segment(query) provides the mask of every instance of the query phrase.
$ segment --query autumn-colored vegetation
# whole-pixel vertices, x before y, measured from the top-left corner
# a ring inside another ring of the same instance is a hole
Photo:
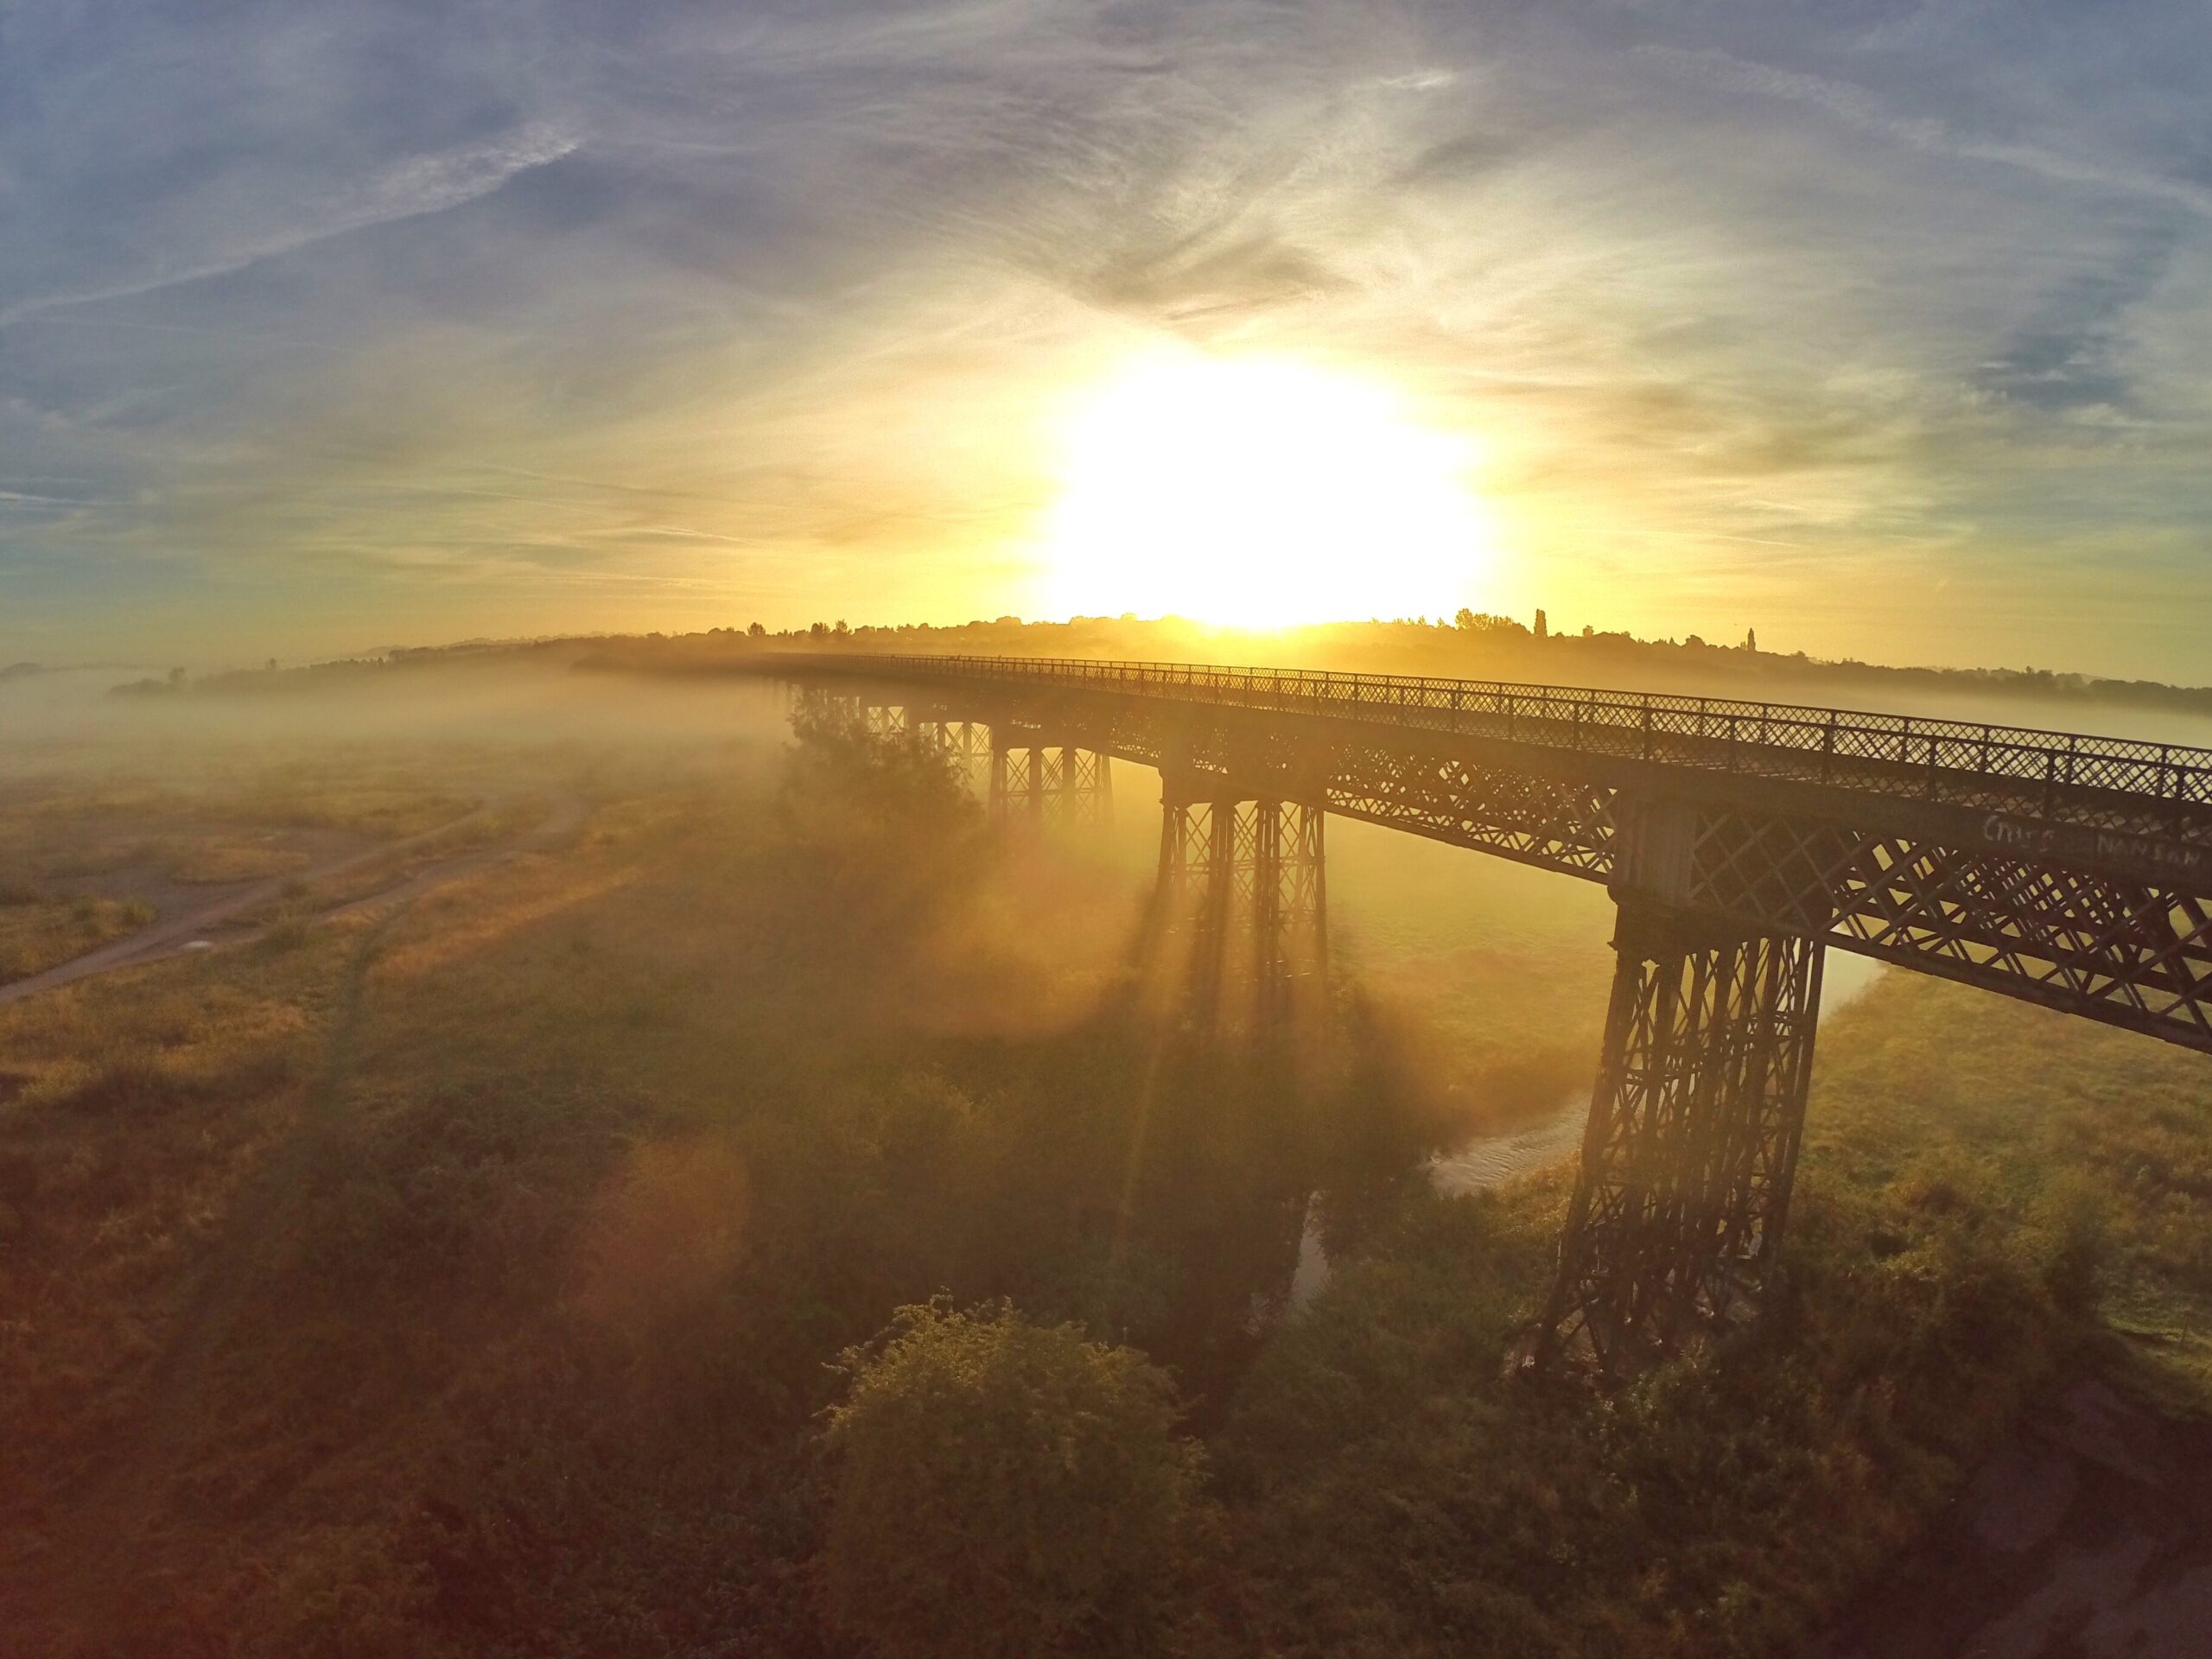
[[[925,1659],[952,1652],[1001,1659],[1072,1649],[1137,1654],[1156,1651],[1186,1587],[1209,1564],[1203,1450],[1182,1434],[1174,1381],[1137,1351],[1089,1341],[1078,1326],[1037,1326],[1003,1305],[969,1313],[939,1302],[903,1308],[877,1343],[846,1355],[849,1395],[828,1414],[823,1440],[837,1467],[821,1564],[831,1624],[887,1659]]]
[[[0,890],[0,983],[33,975],[130,931],[152,919],[152,910],[142,902],[80,895],[67,898],[50,897],[34,887]]]
[[[20,1651],[58,1656],[838,1655],[1039,1651],[1351,1655],[1783,1652],[1926,1520],[2032,1393],[2085,1363],[2191,1398],[2211,1331],[2212,1082],[2194,1056],[1923,980],[1885,980],[1825,1029],[1783,1304],[1764,1326],[1603,1397],[1508,1379],[1506,1352],[1543,1286],[1567,1172],[1472,1198],[1431,1194],[1418,1162],[1459,1121],[1421,1050],[1425,1003],[1386,994],[1395,946],[1378,931],[1333,1008],[1329,1055],[1292,1076],[1149,1018],[1127,945],[1136,890],[1079,852],[1001,845],[932,763],[826,726],[787,755],[747,742],[563,752],[530,775],[593,804],[574,845],[522,851],[404,904],[288,922],[232,949],[81,983],[0,1009],[0,1412],[12,1429],[0,1496],[0,1626]],[[1509,1062],[1535,994],[1472,957],[1498,995],[1449,1011],[1475,1074]],[[1308,1309],[1281,1317],[1312,1192],[1336,1274]]]

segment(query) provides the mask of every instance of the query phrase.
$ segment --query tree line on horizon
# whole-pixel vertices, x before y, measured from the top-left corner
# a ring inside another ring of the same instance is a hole
[[[579,635],[411,647],[290,669],[234,670],[192,678],[181,671],[115,687],[117,694],[162,696],[179,691],[246,692],[286,689],[392,669],[526,663],[654,673],[713,672],[770,651],[810,650],[1054,656],[1198,661],[1246,660],[1288,650],[1304,664],[1332,669],[1592,683],[1612,681],[1773,702],[1924,695],[2010,698],[2076,706],[2100,703],[2190,715],[2212,715],[2212,687],[2107,677],[2037,667],[1964,668],[1885,664],[1759,649],[1753,629],[1738,645],[1712,643],[1700,635],[1647,639],[1625,631],[1548,629],[1540,610],[1534,626],[1463,607],[1453,619],[1417,617],[1323,624],[1274,633],[1204,625],[1184,618],[1079,617],[1063,622],[1026,620],[1012,614],[957,624],[852,625],[842,619],[773,631],[760,621],[681,633]]]

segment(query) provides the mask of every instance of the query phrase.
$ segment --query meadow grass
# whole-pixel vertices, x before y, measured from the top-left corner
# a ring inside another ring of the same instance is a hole
[[[154,918],[151,908],[142,902],[90,897],[47,898],[30,891],[0,892],[0,983],[29,976],[143,927]]]
[[[995,1299],[1145,1348],[1175,1372],[1210,1442],[1223,1533],[1161,1649],[1195,1654],[1749,1654],[1787,1651],[1869,1569],[1911,1538],[2036,1391],[2081,1364],[2143,1372],[2185,1403],[2203,1371],[2212,1093],[2195,1056],[1925,981],[1893,976],[1824,1029],[1783,1300],[1763,1326],[1606,1395],[1529,1389],[1504,1370],[1548,1275],[1568,1171],[1474,1198],[1436,1198],[1414,1173],[1442,1122],[1399,1038],[1345,990],[1346,1053],[1294,1088],[1111,1016],[1130,995],[1127,894],[1052,856],[1008,850],[928,767],[869,757],[828,734],[770,780],[738,758],[606,760],[577,780],[595,810],[575,845],[508,858],[397,911],[276,927],[257,945],[97,979],[0,1010],[0,1411],[21,1426],[0,1503],[0,1616],[38,1652],[144,1655],[836,1653],[812,1586],[830,1501],[817,1429],[842,1385],[830,1362],[910,1302]],[[1308,1186],[1327,1188],[1335,1281],[1298,1319],[1255,1324],[1255,1291],[1287,1274]],[[1535,999],[1525,985],[1462,1017],[1464,1042],[1505,1058]]]

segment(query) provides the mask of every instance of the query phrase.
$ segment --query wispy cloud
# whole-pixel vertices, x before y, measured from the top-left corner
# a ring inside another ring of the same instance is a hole
[[[2140,170],[2088,156],[2072,155],[2037,144],[1971,136],[1936,118],[1900,114],[1864,86],[1746,60],[1717,49],[1647,46],[1637,48],[1638,54],[1679,73],[1710,84],[1815,108],[1850,126],[1929,154],[2020,169],[2046,181],[2136,195],[2172,205],[2197,217],[2212,220],[2212,188],[2188,179]]]
[[[2005,658],[2071,613],[2027,590],[2069,569],[2164,609],[2188,550],[2212,558],[2212,187],[2202,144],[2212,62],[2186,51],[2198,0],[2133,0],[2088,22],[2053,16],[1992,32],[1923,6],[1881,24],[1738,0],[1352,7],[1325,0],[1136,0],[1110,8],[977,0],[731,8],[515,0],[439,7],[257,3],[231,8],[19,8],[0,67],[1,570],[39,569],[0,601],[0,657],[8,634],[228,638],[247,656],[312,649],[312,629],[436,632],[466,592],[469,632],[518,626],[1005,611],[1052,486],[1052,425],[1073,390],[1162,334],[1216,351],[1287,353],[1392,380],[1428,420],[1474,439],[1521,585],[1495,601],[1612,607],[1592,618],[1684,632],[1730,594],[1821,648]],[[242,588],[296,605],[303,639],[261,642],[223,607]],[[1948,647],[1899,571],[1983,596]],[[131,571],[160,573],[163,601],[133,608]],[[2115,631],[2082,653],[2135,649]]]
[[[576,149],[579,140],[555,128],[535,125],[499,140],[442,153],[406,157],[360,181],[341,187],[330,200],[317,201],[301,221],[268,227],[233,243],[202,251],[195,259],[156,266],[149,271],[103,286],[30,296],[0,308],[0,327],[53,310],[148,295],[169,287],[238,272],[259,262],[379,225],[441,213],[491,193],[520,173],[556,161]]]

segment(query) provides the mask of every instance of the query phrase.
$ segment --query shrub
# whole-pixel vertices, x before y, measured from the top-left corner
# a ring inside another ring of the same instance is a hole
[[[889,1659],[1038,1655],[1083,1645],[1109,1650],[1144,1651],[1205,1523],[1198,1448],[1177,1436],[1178,1404],[1169,1376],[1134,1350],[1087,1341],[1079,1326],[1029,1324],[1005,1306],[969,1313],[939,1302],[903,1308],[876,1343],[844,1356],[852,1382],[847,1403],[831,1412],[827,1440],[839,1460],[823,1576],[832,1619]]]

